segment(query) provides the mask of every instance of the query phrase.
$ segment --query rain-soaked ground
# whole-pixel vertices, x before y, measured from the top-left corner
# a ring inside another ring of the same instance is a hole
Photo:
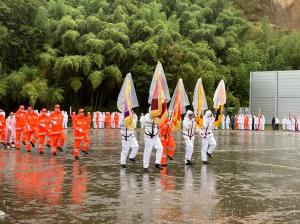
[[[178,147],[175,156],[175,161],[171,161],[166,169],[160,172],[153,167],[154,157],[154,151],[152,156],[150,173],[143,173],[142,164],[143,140],[141,130],[137,135],[140,146],[136,164],[128,163],[127,170],[120,170],[119,164],[120,140],[118,130],[91,130],[92,145],[89,156],[81,155],[80,161],[74,161],[72,153],[72,136],[68,135],[69,140],[63,153],[59,153],[57,157],[51,157],[49,149],[45,155],[40,155],[35,151],[31,153],[25,153],[24,148],[20,151],[0,149],[0,209],[8,214],[0,223],[130,223],[291,223],[300,223],[300,133],[275,132],[267,131],[263,132],[233,131],[216,131],[217,149],[209,165],[201,165],[200,158],[200,139],[195,141],[196,145],[193,160],[196,164],[192,167],[185,167],[183,160],[184,156],[184,146],[180,133],[175,133]]]

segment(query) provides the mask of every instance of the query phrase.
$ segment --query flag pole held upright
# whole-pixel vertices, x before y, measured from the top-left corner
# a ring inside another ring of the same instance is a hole
[[[132,74],[128,73],[125,78],[123,83],[117,100],[117,104],[118,110],[124,114],[124,126],[129,129],[134,129],[133,109],[132,111],[132,109],[139,106],[134,86],[131,75]]]
[[[161,63],[159,62],[158,62],[153,76],[150,88],[149,93],[148,103],[151,105],[150,108],[150,115],[156,124],[158,124],[168,117],[167,104],[170,100],[169,88],[168,87],[164,71]]]
[[[172,119],[171,120],[173,123],[175,129],[179,129],[180,128],[181,116],[182,114],[186,113],[186,106],[188,106],[190,104],[186,93],[182,79],[180,78],[178,81],[171,100],[169,107],[169,115],[170,115]]]
[[[218,127],[222,121],[222,118],[224,110],[224,106],[226,102],[226,92],[224,80],[222,79],[219,83],[214,94],[213,100],[214,104],[213,108],[214,107],[216,111],[216,120],[214,124],[216,128],[217,127]]]

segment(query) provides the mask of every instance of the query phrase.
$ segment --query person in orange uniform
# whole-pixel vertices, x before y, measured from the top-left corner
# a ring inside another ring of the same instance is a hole
[[[249,117],[250,116],[246,115],[244,117],[244,130],[248,130],[249,122]]]
[[[25,129],[27,122],[26,116],[26,112],[24,110],[24,106],[22,105],[20,105],[19,108],[15,114],[16,126],[15,131],[16,129],[16,141],[15,143],[16,149],[20,149],[21,147],[20,141],[21,139],[21,134],[24,136],[22,136],[24,140],[25,135]]]
[[[27,152],[31,152],[31,148],[34,147],[38,137],[38,116],[35,112],[33,108],[30,105],[28,108],[28,111],[26,115],[27,122],[26,129],[26,139],[25,137],[26,145],[26,150]],[[33,134],[33,139],[32,137]]]
[[[238,130],[239,129],[238,122],[238,115],[236,115],[235,118],[235,130]]]
[[[163,150],[161,162],[161,166],[167,166],[167,157],[171,160],[173,160],[174,153],[176,146],[176,142],[174,141],[172,132],[173,126],[172,122],[168,119],[170,118],[166,118],[160,125],[160,135],[161,141],[163,148]],[[167,146],[168,148],[168,153],[167,150]]]
[[[79,151],[81,143],[82,142],[83,142],[82,151],[83,153],[88,154],[88,149],[90,142],[89,136],[88,134],[89,118],[84,116],[84,109],[79,109],[78,114],[74,122],[74,140],[75,138],[74,147],[74,155],[75,159],[79,160]]]
[[[44,108],[43,108],[39,116],[38,128],[39,144],[38,150],[40,154],[43,154],[44,152],[44,143],[46,136],[47,136],[50,123],[50,119],[48,115],[47,114],[47,110]]]
[[[116,112],[114,114],[114,120],[115,128],[117,128],[118,130],[119,126],[119,114],[120,113]]]
[[[60,105],[56,104],[54,108],[54,113],[53,111],[50,115],[50,121],[49,134],[51,138],[51,145],[52,155],[56,157],[57,151],[58,148],[61,152],[62,151],[62,147],[64,143],[65,137],[63,130],[63,116],[61,111],[60,110]]]
[[[105,121],[105,127],[107,128],[111,128],[111,117],[109,112],[106,112]]]
[[[88,124],[88,129],[92,128],[91,127],[91,123],[92,119],[91,114],[89,111],[87,114],[87,118],[86,116]]]
[[[72,120],[72,128],[74,128],[76,117],[77,116],[75,112],[72,112],[71,118]]]
[[[0,110],[0,133],[1,143],[5,145],[6,143],[6,120],[4,111],[1,108]]]

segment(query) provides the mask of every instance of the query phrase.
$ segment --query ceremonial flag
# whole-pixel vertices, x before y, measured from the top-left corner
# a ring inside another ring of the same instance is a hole
[[[221,80],[218,85],[217,89],[216,90],[213,98],[214,106],[213,106],[217,112],[216,114],[216,118],[215,127],[216,127],[221,123],[224,109],[224,105],[226,102],[226,93],[225,84],[223,80]]]
[[[149,93],[148,103],[151,105],[150,108],[150,115],[153,120],[157,123],[159,123],[168,117],[167,104],[170,100],[169,90],[168,87],[165,75],[163,69],[162,64],[158,61],[153,77],[150,88]]]
[[[177,84],[172,97],[171,102],[169,106],[169,114],[171,115],[174,128],[179,129],[180,127],[181,115],[185,113],[186,113],[186,106],[190,105],[189,104],[189,101],[187,95],[185,91],[184,85],[182,79],[180,78]]]
[[[201,117],[203,111],[208,109],[207,104],[206,98],[201,78],[200,77],[197,81],[194,91],[193,102],[194,113],[196,118],[196,126],[197,128],[201,128],[203,124],[203,121]]]
[[[117,106],[120,112],[124,113],[124,125],[126,128],[133,129],[135,125],[134,124],[133,113],[132,109],[139,106],[134,86],[131,75],[132,74],[128,73],[122,85],[118,98],[117,102]]]

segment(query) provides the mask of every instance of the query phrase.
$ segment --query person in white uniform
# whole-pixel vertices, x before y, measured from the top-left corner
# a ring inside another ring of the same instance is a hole
[[[248,119],[248,130],[252,130],[252,128],[253,118],[251,114],[249,114]]]
[[[161,161],[163,148],[159,135],[159,133],[158,126],[150,116],[150,112],[145,115],[144,122],[144,143],[145,145],[143,157],[143,162],[144,172],[149,172],[149,166],[152,149],[155,148],[156,152],[155,167],[161,170],[163,169],[161,165]]]
[[[100,125],[101,124],[100,126],[103,130],[105,127],[105,115],[106,117],[105,112],[102,112],[101,115]]]
[[[284,115],[281,121],[282,125],[282,130],[284,130],[284,132],[287,128],[287,119],[285,117]]]
[[[136,130],[127,128],[122,125],[120,130],[122,139],[122,147],[120,159],[121,166],[122,168],[126,168],[126,162],[129,152],[129,151],[131,147],[131,152],[129,156],[129,160],[132,162],[136,162],[136,160],[135,158],[137,154],[139,147],[139,145],[135,136],[135,131]]]
[[[208,157],[212,158],[212,153],[213,153],[215,149],[217,144],[216,143],[213,133],[214,120],[212,112],[209,109],[205,114],[203,120],[203,126],[201,130],[200,135],[202,138],[202,146],[201,155],[203,164],[208,164]]]
[[[144,126],[144,115],[145,114],[141,113],[140,120],[140,126],[143,130]]]
[[[68,123],[67,125],[68,121],[68,115],[67,111],[64,111],[63,114],[63,126],[66,130],[68,127]]]
[[[259,120],[258,116],[254,116],[254,128],[255,126],[254,130],[258,130],[259,126],[258,128],[259,124]]]
[[[261,115],[261,130],[264,131],[265,125],[265,119],[264,115]],[[279,119],[277,117],[277,119],[279,123]]]
[[[225,121],[226,119],[224,115],[222,117],[222,123],[221,124],[222,130],[225,130]]]
[[[134,116],[135,129],[136,128],[137,128],[138,117],[136,113],[134,113],[133,117]]]
[[[185,117],[183,121],[183,136],[185,144],[185,164],[188,165],[193,165],[193,163],[191,161],[192,155],[193,155],[195,135],[195,121],[194,114],[192,111],[188,110]]]
[[[244,116],[241,112],[241,114],[239,114],[238,119],[238,124],[239,130],[244,130]]]
[[[230,119],[229,115],[227,115],[225,120],[226,126],[226,130],[229,130],[230,124]]]

